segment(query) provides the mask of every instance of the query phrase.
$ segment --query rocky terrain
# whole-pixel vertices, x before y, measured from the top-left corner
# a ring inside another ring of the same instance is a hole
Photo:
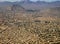
[[[7,9],[5,7],[4,9],[0,8],[0,44],[60,44],[60,7],[48,8],[47,8],[40,10],[29,10],[23,9],[25,8],[19,5],[11,5],[13,6],[8,6]]]

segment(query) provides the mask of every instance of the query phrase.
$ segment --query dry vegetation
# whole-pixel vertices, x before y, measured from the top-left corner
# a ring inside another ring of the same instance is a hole
[[[19,11],[8,9],[10,10],[5,10],[5,11],[0,9],[0,44],[60,44],[60,18],[58,16],[54,16],[54,12],[50,13],[52,12],[50,10],[49,12],[47,11],[39,12],[30,10],[29,12],[26,11],[22,9],[21,12],[19,9]],[[49,14],[51,13],[51,15]]]

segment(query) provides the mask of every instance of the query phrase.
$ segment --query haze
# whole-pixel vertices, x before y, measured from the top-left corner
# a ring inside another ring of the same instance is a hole
[[[0,2],[5,1],[9,1],[13,2],[18,1],[22,1],[20,0],[0,0]],[[49,2],[56,1],[60,1],[58,0],[40,0],[43,1]],[[38,1],[36,0],[30,0],[33,1]]]

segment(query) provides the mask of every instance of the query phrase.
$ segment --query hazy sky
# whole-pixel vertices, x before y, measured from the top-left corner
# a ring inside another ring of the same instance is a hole
[[[49,2],[54,1],[60,1],[60,0],[42,0],[40,1],[45,1]],[[13,1],[11,2],[16,1],[21,1],[19,0],[0,0],[0,2],[3,1]],[[34,1],[38,1],[36,0],[31,0]]]

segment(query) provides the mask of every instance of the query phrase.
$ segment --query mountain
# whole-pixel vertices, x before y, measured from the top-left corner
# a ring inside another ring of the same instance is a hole
[[[29,1],[31,2],[21,2],[23,1],[17,2],[10,2],[6,1],[4,2],[0,2],[0,8],[2,5],[2,7],[6,6],[4,7],[10,6],[14,4],[16,4],[20,5],[26,9],[32,9],[35,10],[33,9],[38,10],[45,8],[58,7],[60,7],[60,1],[50,2],[39,1],[35,2]]]

